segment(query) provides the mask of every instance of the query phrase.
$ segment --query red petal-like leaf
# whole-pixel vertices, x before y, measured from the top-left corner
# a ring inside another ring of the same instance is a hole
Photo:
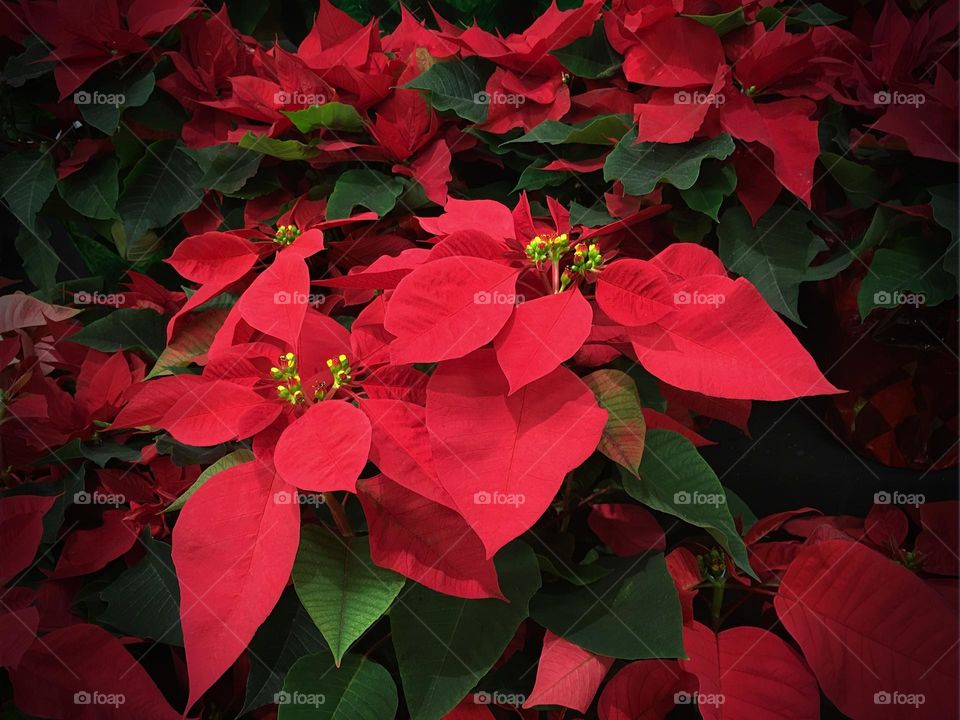
[[[592,702],[597,690],[615,659],[596,655],[554,634],[548,630],[545,634],[542,651],[537,668],[536,681],[530,695],[522,705],[527,708],[543,705],[557,705],[585,712]]]
[[[619,556],[633,556],[655,550],[662,552],[665,548],[665,537],[662,529],[652,514],[644,508],[638,505],[623,503],[599,504],[592,506],[588,520],[588,524],[598,538]]]
[[[368,459],[371,442],[371,427],[366,415],[347,401],[329,400],[315,404],[284,430],[277,445],[274,459],[278,474],[287,482],[302,489],[316,492],[344,490],[356,493],[356,482]]]
[[[434,462],[441,482],[464,517],[482,539],[489,556],[533,525],[551,503],[566,473],[581,464],[597,447],[606,419],[589,388],[568,369],[560,367],[511,395],[492,350],[480,350],[465,358],[440,364],[427,386],[427,424],[431,434]]]
[[[260,273],[238,301],[242,317],[252,327],[284,341],[291,348],[297,347],[307,310],[309,298],[309,274],[305,259],[295,254],[281,252],[270,266]]]
[[[370,528],[371,557],[376,564],[393,570],[440,593],[469,599],[488,598],[503,598],[493,562],[485,556],[483,544],[459,514],[447,507],[402,487],[383,475],[359,481],[357,491]]]
[[[231,440],[247,438],[271,424],[283,408],[279,401],[267,400],[252,390],[224,380],[214,380],[195,387],[175,403],[156,424],[165,429],[178,441],[195,446],[208,446]]]
[[[826,696],[845,714],[854,718],[898,719],[906,717],[929,718],[955,717],[958,712],[956,684],[958,674],[957,619],[935,592],[911,571],[859,543],[831,540],[806,547],[785,572],[774,603],[779,619],[801,647]],[[915,708],[909,698],[924,697],[923,703]]]
[[[0,555],[0,585],[4,584],[30,565],[35,558],[43,533],[43,517],[56,501],[55,497],[23,495],[15,495],[0,499],[0,544],[4,548]]]
[[[517,270],[488,260],[464,257],[451,257],[434,261],[418,267],[400,282],[388,302],[384,325],[397,338],[390,347],[391,359],[396,364],[437,361],[461,357],[492,340],[508,320],[516,303],[515,288]]]
[[[633,259],[622,259],[614,262],[603,269],[596,283],[596,297],[599,307],[614,321],[626,326],[636,326],[656,322],[673,310],[674,304],[673,293],[665,275],[651,262]]]
[[[246,648],[257,629],[273,608],[287,583],[299,543],[299,506],[295,501],[295,492],[258,459],[228,468],[209,479],[187,501],[174,528],[172,554],[180,589],[181,619],[190,685],[188,708],[227,670]]]
[[[546,375],[575,354],[590,334],[593,316],[591,306],[576,287],[566,292],[548,295],[518,305],[508,322],[494,340],[494,346],[499,364],[509,382],[509,392],[512,394],[525,385]]]
[[[674,695],[682,676],[682,672],[675,661],[655,660],[641,660],[626,665],[615,675],[603,690],[598,705],[598,715],[600,720],[663,720],[674,707]]]

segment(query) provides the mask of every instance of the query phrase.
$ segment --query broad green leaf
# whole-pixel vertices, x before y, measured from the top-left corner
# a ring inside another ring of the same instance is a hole
[[[197,183],[197,187],[207,190],[213,190],[229,194],[238,192],[257,171],[263,156],[253,151],[231,144],[224,144],[204,148],[184,150],[197,164],[204,173]]]
[[[338,102],[329,102],[321,105],[315,105],[301,110],[284,112],[301,133],[308,133],[318,129],[328,129],[336,131],[359,132],[363,130],[364,126],[363,118],[353,106]]]
[[[630,129],[631,119],[628,115],[611,114],[598,116],[582,122],[571,125],[552,120],[545,120],[521,137],[509,141],[504,144],[537,142],[552,145],[574,144],[575,143],[593,145],[613,145]]]
[[[738,566],[753,577],[756,577],[749,563],[745,546],[737,531],[727,503],[724,489],[713,470],[700,455],[694,445],[680,434],[668,430],[656,429],[647,431],[645,451],[638,478],[621,470],[624,488],[632,497],[654,509],[674,516],[706,530],[726,551]]]
[[[264,136],[258,136],[248,131],[241,139],[239,143],[240,148],[251,150],[264,155],[268,155],[283,160],[304,160],[314,156],[317,152],[315,148],[295,140],[280,140]]]
[[[111,440],[96,440],[86,441],[76,438],[38,460],[38,464],[64,463],[70,460],[90,460],[102,468],[111,460],[115,459],[126,463],[139,462],[141,455],[140,448],[129,444],[121,444]]]
[[[867,165],[863,165],[831,152],[823,152],[820,156],[820,161],[830,174],[843,189],[853,206],[859,208],[864,208],[874,205],[883,192],[884,184],[873,168]]]
[[[202,192],[197,188],[202,172],[198,165],[172,141],[160,141],[152,144],[126,177],[117,208],[120,217],[123,221],[123,233],[126,246],[131,248],[138,247],[137,241],[151,229],[162,227],[184,213],[197,208],[202,200]],[[125,254],[129,259],[135,254]]]
[[[146,103],[154,89],[155,79],[152,71],[143,75],[124,79],[109,77],[95,77],[86,83],[86,87],[75,92],[72,97],[85,121],[109,136],[113,135],[119,126],[121,114],[125,108],[138,107]]]
[[[668,218],[671,222],[674,235],[682,242],[687,242],[697,244],[702,244],[704,239],[714,228],[714,223],[706,216],[698,212],[694,212],[682,207],[674,207],[668,214]]]
[[[304,656],[296,661],[287,673],[282,690],[277,696],[278,720],[394,720],[398,705],[397,688],[389,672],[379,664],[357,655],[347,655],[339,668],[334,667],[326,653]]]
[[[331,649],[335,662],[339,664],[351,645],[386,612],[404,585],[404,578],[389,570],[375,566],[370,558],[369,540],[365,537],[340,538],[321,525],[308,525],[303,528],[298,552],[292,574],[295,589],[304,606]]]
[[[562,171],[546,171],[542,169],[548,162],[543,158],[538,158],[524,169],[511,193],[515,193],[524,190],[538,190],[548,187],[553,187],[565,184],[571,178],[571,173]]]
[[[641,196],[653,191],[659,182],[669,183],[680,189],[687,189],[693,186],[700,174],[701,164],[705,158],[724,159],[734,152],[734,144],[729,135],[723,134],[705,141],[680,144],[650,143],[636,143],[636,130],[630,130],[608,156],[604,166],[604,179],[608,181],[618,180],[622,182],[627,193],[636,196]]]
[[[718,222],[718,213],[723,200],[735,190],[737,182],[736,174],[733,167],[715,162],[708,162],[703,165],[698,181],[690,188],[680,190],[681,195],[689,208],[702,213]]]
[[[86,217],[96,219],[111,219],[116,217],[117,212],[116,208],[119,196],[118,165],[115,157],[105,157],[90,162],[83,168],[60,181],[58,187],[60,195],[69,206]]]
[[[405,185],[397,179],[374,170],[366,168],[348,170],[339,177],[328,201],[326,216],[328,220],[347,218],[351,215],[355,207],[361,206],[375,212],[382,217],[392,210]]]
[[[215,335],[221,328],[229,312],[229,308],[212,308],[214,309],[196,311],[185,316],[175,335],[162,351],[154,366],[144,379],[150,379],[158,376],[172,374],[173,370],[186,367],[196,358],[208,352]]]
[[[958,238],[958,184],[931,187],[928,189],[931,196],[931,205],[933,209],[934,218],[938,224],[948,230],[955,242]]]
[[[591,207],[584,206],[572,201],[569,207],[571,225],[582,225],[589,228],[604,226],[615,221],[608,213],[606,208],[602,203]]]
[[[566,46],[551,52],[574,77],[593,79],[610,77],[617,71],[622,62],[622,57],[612,48],[607,40],[602,21],[598,21],[595,25],[591,35],[581,38]]]
[[[27,81],[41,76],[54,69],[56,61],[47,61],[43,59],[50,56],[50,49],[38,36],[28,35],[23,40],[24,51],[18,55],[11,55],[6,63],[0,76],[0,82],[13,87],[22,87]]]
[[[863,320],[876,308],[892,308],[902,306],[935,306],[957,295],[956,277],[945,270],[943,263],[947,248],[944,244],[933,242],[926,238],[911,236],[902,236],[877,249],[874,254],[867,274],[862,281],[858,295],[858,306]]]
[[[292,589],[288,588],[282,595],[276,606],[255,634],[250,644],[250,669],[247,679],[244,707],[240,715],[268,704],[273,704],[277,693],[281,691],[285,675],[296,661],[305,656],[325,651],[325,643]]]
[[[137,563],[125,571],[114,581],[98,594],[107,604],[107,609],[98,615],[97,621],[106,623],[125,634],[146,638],[169,644],[182,646],[183,642],[180,624],[179,599],[179,588],[171,557],[171,548],[169,544],[156,541],[147,533],[142,542],[147,554]]]
[[[685,16],[711,28],[721,37],[730,32],[746,25],[743,6],[725,13],[714,15],[685,15]]]
[[[49,289],[56,284],[56,274],[60,263],[59,256],[49,243],[50,231],[45,221],[36,226],[36,233],[31,233],[25,226],[20,226],[15,241],[15,248],[23,263],[24,270],[30,280],[38,289],[45,290]]]
[[[495,599],[468,600],[440,594],[416,584],[398,599],[390,613],[391,625],[404,693],[412,720],[440,720],[471,690],[501,656],[522,621],[527,618],[529,601],[540,586],[540,577],[536,558],[529,546],[516,542],[502,549],[496,558],[501,588],[510,603]]]
[[[613,369],[601,369],[582,379],[594,393],[600,406],[607,411],[608,416],[598,448],[604,455],[613,460],[633,474],[637,473],[642,459],[646,429],[636,384],[632,378],[624,372]]]
[[[6,154],[0,161],[0,198],[22,225],[32,234],[37,234],[36,216],[50,195],[57,181],[52,154],[36,150],[18,150]]]
[[[139,348],[147,352],[155,358],[159,356],[165,346],[166,332],[166,320],[161,314],[149,309],[140,309],[120,308],[99,319],[92,322],[70,337],[71,341],[104,352],[111,352]]]
[[[560,557],[537,554],[537,559],[542,571],[556,576],[574,585],[584,586],[594,583],[611,572],[611,568],[604,564],[598,562],[588,563],[581,563],[571,566],[562,561]]]
[[[654,553],[638,558],[611,558],[604,561],[610,572],[596,582],[586,586],[576,586],[561,582],[548,584],[535,596],[531,604],[531,615],[537,623],[582,648],[597,654],[624,659],[676,658],[684,656],[682,637],[682,614],[676,590],[661,553]]]
[[[724,489],[727,500],[727,504],[730,510],[732,516],[735,520],[739,517],[741,521],[741,532],[746,533],[757,521],[757,517],[742,498],[730,489],[726,487]]]
[[[881,243],[889,229],[891,211],[883,207],[877,207],[870,224],[864,233],[853,246],[842,244],[832,256],[822,263],[810,268],[804,279],[808,281],[818,281],[832,278],[851,265],[854,260],[862,256],[869,249]]]
[[[254,454],[249,450],[245,449],[239,449],[224,456],[208,467],[201,473],[190,487],[168,506],[163,511],[170,512],[181,509],[188,499],[208,480],[215,475],[231,467],[255,460]]]
[[[486,82],[492,71],[492,64],[475,57],[469,57],[460,60],[437,62],[425,72],[407,83],[404,87],[429,91],[431,105],[438,110],[451,110],[461,117],[475,124],[483,122],[487,115],[487,104],[483,101]]]
[[[805,280],[812,261],[819,253],[827,248],[826,243],[809,229],[807,224],[809,216],[803,211],[775,205],[761,217],[755,228],[746,210],[739,205],[724,212],[718,231],[720,240],[719,256],[728,269],[743,276],[753,283],[775,311],[788,317],[795,322],[800,323],[797,305],[800,284]]]

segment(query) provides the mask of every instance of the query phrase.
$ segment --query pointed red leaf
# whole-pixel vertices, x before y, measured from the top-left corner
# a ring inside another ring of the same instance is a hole
[[[178,441],[195,446],[208,446],[231,440],[247,438],[266,427],[277,417],[282,408],[280,402],[266,399],[252,390],[224,380],[214,380],[192,388],[189,393],[180,397],[156,424],[165,429]]]
[[[32,563],[36,555],[43,533],[43,517],[56,501],[56,496],[13,495],[0,499],[0,544],[4,548],[0,555],[0,585],[4,585]]]
[[[365,414],[347,401],[329,400],[315,404],[283,431],[276,448],[275,461],[278,474],[287,482],[302,489],[316,492],[342,490],[356,492],[356,481],[368,459],[371,441],[371,425]]]
[[[483,544],[459,514],[449,508],[411,491],[382,475],[359,481],[357,492],[370,528],[371,557],[376,564],[393,570],[440,593],[469,599],[490,598],[503,598],[493,562],[485,556]]]
[[[122,509],[106,510],[102,517],[102,524],[94,528],[78,530],[70,534],[67,538],[52,576],[58,579],[90,574],[104,567],[111,561],[126,553],[136,542],[138,529],[134,524],[126,520],[127,510]]]
[[[449,257],[430,262],[415,269],[400,282],[387,304],[384,327],[397,338],[390,346],[391,359],[396,364],[437,361],[461,357],[492,340],[508,320],[516,302],[515,287],[517,270],[488,260],[464,257]]]
[[[591,306],[576,287],[569,291],[544,296],[519,305],[494,341],[498,362],[509,382],[509,393],[513,394],[523,386],[548,374],[576,353],[590,334],[593,316]]]
[[[588,524],[598,538],[619,556],[629,556],[642,554],[654,550],[661,552],[665,549],[665,537],[662,529],[654,516],[644,508],[638,505],[622,503],[598,504],[591,507]]]
[[[172,556],[180,588],[181,617],[190,689],[188,708],[228,669],[246,648],[257,629],[273,608],[287,583],[299,543],[299,505],[289,500],[295,491],[277,477],[271,469],[258,459],[225,470],[213,476],[188,499],[173,530]]]
[[[956,680],[958,675],[957,618],[926,583],[909,570],[861,544],[839,540],[829,540],[805,547],[784,574],[774,605],[781,622],[799,644],[825,695],[849,717],[883,720],[916,717],[943,718],[958,715]],[[916,709],[909,701],[909,697],[922,695],[925,701]]]
[[[39,624],[39,613],[35,607],[18,608],[7,611],[6,604],[0,615],[0,638],[3,638],[3,643],[0,647],[0,667],[11,668],[16,668],[24,655],[34,642]]]
[[[633,259],[622,259],[614,262],[602,270],[596,285],[596,297],[598,305],[610,318],[624,326],[637,326],[655,322],[669,313],[674,307],[673,293],[665,275],[651,262]]]
[[[684,647],[690,660],[680,661],[682,668],[697,676],[699,689],[696,693],[688,691],[682,699],[685,704],[696,704],[704,720],[721,720],[727,718],[748,718],[762,720],[819,720],[820,699],[816,681],[798,654],[779,637],[764,629],[752,627],[735,627],[717,634],[702,624],[696,622],[684,627]]]
[[[604,688],[598,704],[598,715],[600,720],[663,720],[674,707],[674,694],[680,681],[682,672],[675,661],[659,660],[642,660],[628,664],[619,671]]]
[[[624,59],[623,72],[627,79],[632,82],[670,88],[694,87],[712,84],[719,65],[724,64],[723,48],[719,38],[714,30],[691,19],[679,17],[669,17],[638,31],[634,35],[637,44],[629,49]]]
[[[291,348],[297,346],[307,309],[309,299],[309,273],[305,260],[296,254],[281,252],[270,266],[260,273],[238,301],[242,317],[253,328],[284,341]]]
[[[441,482],[468,523],[482,539],[489,556],[533,525],[550,505],[567,472],[580,465],[597,447],[606,419],[606,412],[599,408],[591,390],[568,369],[561,367],[508,396],[508,386],[492,350],[480,350],[463,359],[442,363],[433,374],[427,386],[427,425],[431,434],[434,462]]]
[[[592,702],[597,690],[615,659],[596,655],[554,634],[548,630],[545,635],[534,686],[530,695],[523,704],[524,709],[542,705],[557,705],[585,712]]]

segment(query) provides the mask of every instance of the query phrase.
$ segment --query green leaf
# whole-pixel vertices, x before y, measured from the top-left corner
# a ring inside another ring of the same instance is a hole
[[[537,559],[542,571],[560,578],[574,585],[584,586],[594,583],[611,572],[611,568],[598,562],[588,563],[581,563],[570,566],[557,556],[548,556],[537,553]]]
[[[579,39],[564,47],[551,52],[570,73],[577,77],[592,79],[607,78],[616,73],[622,63],[622,57],[612,48],[607,40],[602,21],[598,21],[590,35]]]
[[[196,358],[207,353],[217,332],[223,325],[230,311],[228,308],[214,308],[192,312],[182,318],[183,322],[179,326],[173,338],[165,347],[145,379],[150,379],[158,376],[172,374],[172,370],[185,368]]]
[[[23,263],[24,270],[31,282],[40,290],[46,290],[52,288],[56,283],[56,275],[60,262],[58,254],[49,244],[50,231],[45,222],[37,226],[35,235],[25,227],[21,226],[15,240],[15,247]]]
[[[376,566],[370,558],[369,540],[365,537],[341,538],[322,526],[308,525],[303,528],[300,544],[292,574],[295,589],[303,604],[329,646],[338,665],[352,644],[386,612],[404,585],[404,578],[389,570]]]
[[[22,87],[27,81],[41,76],[51,71],[56,65],[56,61],[47,61],[43,59],[50,56],[50,49],[38,36],[28,35],[23,40],[25,50],[21,54],[10,56],[6,63],[0,76],[0,82],[13,87]]]
[[[265,136],[258,136],[249,131],[240,140],[239,147],[283,160],[304,160],[314,156],[317,151],[311,146],[295,140],[279,140]]]
[[[659,182],[669,183],[680,189],[687,189],[693,186],[700,173],[701,164],[705,158],[724,159],[734,151],[734,143],[728,134],[722,134],[707,141],[678,144],[652,143],[636,143],[636,130],[630,130],[608,156],[604,166],[604,177],[606,181],[621,180],[627,193],[636,196],[641,196],[653,191]]]
[[[958,184],[944,185],[929,188],[934,218],[939,225],[947,229],[955,241],[958,239]]]
[[[329,102],[321,105],[315,105],[301,110],[284,112],[290,119],[300,132],[305,134],[320,129],[328,129],[336,131],[359,132],[365,127],[363,119],[354,106],[338,102]]]
[[[155,79],[152,71],[140,76],[125,79],[109,77],[95,78],[87,84],[97,86],[78,90],[71,97],[86,122],[109,136],[113,135],[119,126],[121,114],[125,108],[138,107],[146,103],[154,89]]]
[[[527,617],[529,601],[541,584],[536,557],[528,546],[515,542],[501,550],[496,557],[501,589],[510,602],[493,599],[468,600],[440,594],[416,584],[396,602],[390,613],[391,625],[404,693],[412,720],[438,720],[455,707],[500,657],[522,621]]]
[[[170,512],[181,509],[188,499],[206,482],[215,475],[231,467],[255,460],[254,454],[250,450],[244,449],[239,449],[224,456],[208,467],[201,473],[190,487],[168,506],[163,511]]]
[[[606,207],[602,203],[591,207],[584,206],[572,201],[569,206],[571,225],[582,225],[590,228],[604,226],[615,221],[608,213]]]
[[[725,491],[711,467],[705,462],[692,443],[680,434],[668,430],[656,429],[647,431],[645,453],[640,468],[640,479],[621,471],[624,488],[632,497],[654,509],[674,516],[706,530],[726,551],[738,566],[752,577],[756,577],[749,563],[746,550],[726,503]]]
[[[608,575],[587,586],[576,586],[565,583],[552,583],[544,587],[531,602],[531,615],[537,623],[582,648],[597,654],[624,659],[677,658],[684,656],[682,637],[682,613],[676,590],[661,553],[653,553],[641,558],[615,558],[602,561],[611,569]]]
[[[197,187],[222,192],[229,195],[238,192],[257,171],[262,159],[262,155],[232,144],[223,144],[204,148],[184,150],[197,164],[204,173],[197,182]]]
[[[81,169],[60,181],[58,187],[60,195],[69,206],[85,217],[96,219],[112,219],[116,217],[116,208],[119,196],[118,165],[115,157],[105,157],[91,162]]]
[[[746,25],[743,7],[739,7],[726,13],[714,15],[683,15],[713,29],[721,37],[730,32]]]
[[[166,318],[151,309],[138,309],[122,308],[112,311],[106,316],[94,321],[70,337],[71,341],[104,352],[113,352],[138,348],[147,352],[155,358],[159,356],[165,346],[166,334]]]
[[[608,416],[598,448],[605,456],[613,460],[633,474],[637,474],[643,455],[646,428],[636,384],[632,378],[624,372],[613,369],[601,369],[582,379],[594,393],[600,406],[607,411]]]
[[[469,57],[461,60],[437,62],[425,72],[407,83],[404,87],[430,91],[430,103],[435,109],[443,111],[448,110],[455,112],[458,116],[476,124],[483,122],[487,115],[487,104],[482,100],[487,80],[492,72],[492,65],[488,62],[475,57]]]
[[[325,643],[292,589],[288,589],[282,595],[276,606],[253,637],[249,647],[250,669],[247,680],[245,703],[240,715],[275,702],[275,696],[282,688],[284,677],[296,661],[305,656],[325,651]]]
[[[0,161],[0,197],[20,223],[32,234],[37,235],[36,216],[50,195],[57,181],[52,154],[37,150],[8,152]]]
[[[391,211],[404,188],[403,183],[392,177],[368,168],[347,170],[337,180],[335,187],[328,200],[326,215],[328,220],[347,218],[358,205],[373,211],[382,217]]]
[[[56,496],[54,503],[43,517],[43,533],[40,545],[47,546],[58,541],[59,531],[64,519],[65,510],[69,505],[73,504],[76,494],[84,489],[86,465],[81,465],[75,468],[63,467],[60,479],[52,481],[34,482],[27,483],[0,490],[0,497],[8,497],[20,495]]]
[[[820,161],[830,174],[843,189],[852,205],[857,208],[865,208],[875,204],[880,197],[884,189],[884,183],[870,166],[860,164],[832,152],[823,152],[820,156]]]
[[[717,221],[720,207],[724,199],[735,190],[737,183],[736,173],[732,166],[709,162],[703,166],[699,179],[693,187],[679,191],[689,208],[702,213]]]
[[[202,193],[197,188],[202,172],[198,165],[172,141],[159,141],[148,146],[146,154],[134,166],[126,178],[117,208],[123,223],[124,242],[127,246],[135,247],[138,240],[150,230],[164,226],[182,214],[198,207],[202,199]],[[124,253],[129,258],[134,255]]]
[[[553,187],[563,185],[572,177],[572,173],[564,171],[546,171],[542,169],[549,162],[543,158],[538,158],[524,169],[511,193],[515,193],[524,190],[538,190],[548,187]]]
[[[398,701],[396,686],[389,672],[380,665],[361,656],[347,655],[339,668],[334,668],[326,654],[316,654],[302,657],[289,670],[276,700],[278,705],[278,720],[392,720],[396,716]]]
[[[788,317],[795,322],[800,323],[797,305],[800,284],[805,280],[812,261],[819,253],[827,248],[827,244],[807,227],[808,215],[803,211],[775,205],[761,217],[755,228],[746,210],[741,206],[732,207],[724,213],[718,231],[720,240],[719,256],[728,269],[745,277],[752,282],[775,311]]]
[[[107,609],[97,617],[97,621],[107,623],[123,633],[141,638],[147,638],[168,644],[183,646],[183,641],[180,623],[179,600],[179,587],[171,556],[170,544],[155,541],[147,532],[142,542],[147,554],[136,564],[123,572],[119,577],[98,594],[107,604]]]
[[[867,274],[862,281],[858,295],[858,306],[863,320],[876,308],[891,308],[901,306],[935,306],[955,296],[957,292],[956,278],[944,268],[943,261],[947,248],[943,245],[924,238],[909,236],[902,236],[877,249],[874,254]]]
[[[613,145],[630,129],[631,119],[628,115],[611,114],[598,116],[573,125],[551,120],[545,120],[521,137],[508,141],[504,144],[539,142],[544,144],[555,145],[571,144],[575,143],[593,145]]]
[[[80,439],[76,438],[38,460],[38,464],[64,463],[70,460],[77,460],[84,459],[92,461],[102,468],[111,460],[115,459],[125,462],[139,462],[141,455],[140,449],[134,446],[122,444],[109,440],[104,440],[84,442]]]

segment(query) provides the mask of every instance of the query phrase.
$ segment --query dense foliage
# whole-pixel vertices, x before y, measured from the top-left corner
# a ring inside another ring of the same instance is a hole
[[[23,0],[3,5],[1,197],[9,213],[0,322],[0,681],[5,717],[493,720],[497,718],[632,720],[699,715],[709,719],[945,718],[958,716],[957,503],[926,499],[925,474],[957,465],[956,361],[958,90],[956,3],[598,0],[549,6],[455,1],[440,6],[250,0],[212,9],[194,0]],[[866,518],[791,507],[758,519],[700,454],[718,423],[749,433],[752,401],[802,401],[812,395],[837,444],[872,461],[914,472],[896,492],[878,492]]]

